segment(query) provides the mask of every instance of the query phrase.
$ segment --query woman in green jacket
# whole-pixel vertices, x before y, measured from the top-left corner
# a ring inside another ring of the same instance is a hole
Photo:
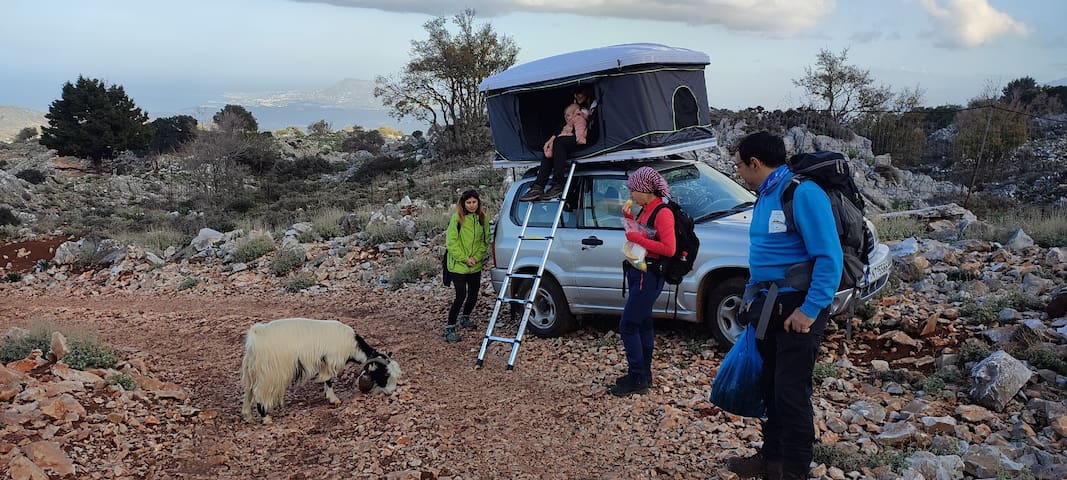
[[[457,323],[466,328],[475,328],[475,323],[469,319],[478,297],[482,271],[489,241],[488,222],[477,191],[472,189],[462,193],[457,204],[457,211],[453,214],[446,232],[446,244],[448,252],[447,266],[456,290],[456,295],[450,309],[447,323],[444,329],[445,340],[450,343],[457,342],[461,339],[456,332]]]

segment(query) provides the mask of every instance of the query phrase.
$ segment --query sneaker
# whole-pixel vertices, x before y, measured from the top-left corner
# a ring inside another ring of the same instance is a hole
[[[458,325],[466,329],[473,329],[477,327],[474,321],[472,321],[469,315],[460,315],[458,318]]]
[[[563,193],[564,185],[562,184],[553,184],[551,188],[540,197],[541,200],[549,200],[554,199],[558,197]]]
[[[726,465],[727,469],[742,478],[754,478],[761,477],[767,479],[782,479],[782,468],[780,462],[768,462],[761,453],[757,453],[748,457],[734,457],[727,460]]]
[[[627,375],[628,376],[621,377],[618,382],[609,389],[609,393],[615,396],[620,397],[636,394],[643,394],[647,392],[649,386],[646,382],[639,380],[634,377]]]
[[[461,340],[460,336],[455,331],[456,325],[448,325],[444,327],[444,333],[443,335],[447,343],[455,343]]]
[[[531,202],[540,200],[545,194],[544,187],[540,185],[535,184],[530,187],[528,191],[521,196],[517,199],[521,202]]]

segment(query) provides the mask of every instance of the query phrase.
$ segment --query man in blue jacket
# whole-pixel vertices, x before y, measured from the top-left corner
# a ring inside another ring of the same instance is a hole
[[[738,174],[758,195],[750,228],[750,275],[741,314],[756,326],[757,346],[764,363],[761,384],[768,417],[763,425],[764,445],[754,456],[728,459],[727,468],[743,478],[762,476],[769,479],[807,479],[815,438],[812,402],[812,373],[828,316],[828,309],[840,283],[842,271],[842,250],[828,196],[813,181],[803,181],[796,187],[792,205],[795,225],[787,225],[781,201],[782,192],[794,178],[786,163],[786,154],[783,139],[767,132],[758,132],[742,138],[734,161]]]

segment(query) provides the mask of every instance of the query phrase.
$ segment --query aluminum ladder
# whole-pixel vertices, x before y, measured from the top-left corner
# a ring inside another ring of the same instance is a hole
[[[511,350],[505,370],[513,370],[515,362],[542,278],[566,202],[576,164],[572,161],[562,192],[558,199],[550,200],[539,200],[531,202],[553,202],[558,204],[549,236],[526,235],[534,205],[528,208],[504,279],[498,292],[494,308],[488,323],[477,358],[475,368],[481,368],[489,345],[492,341],[511,344]],[[539,265],[535,274],[517,273],[515,271],[523,241],[544,241],[544,247]],[[494,335],[494,330],[500,317],[504,304],[524,305],[516,336],[512,337]],[[526,298],[509,298],[513,279],[532,279],[532,284]]]

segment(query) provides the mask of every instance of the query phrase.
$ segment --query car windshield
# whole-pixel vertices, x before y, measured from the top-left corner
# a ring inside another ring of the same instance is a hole
[[[672,197],[695,221],[700,222],[714,219],[744,210],[752,206],[756,196],[725,175],[704,163],[694,163],[664,170],[661,173],[670,186]]]

